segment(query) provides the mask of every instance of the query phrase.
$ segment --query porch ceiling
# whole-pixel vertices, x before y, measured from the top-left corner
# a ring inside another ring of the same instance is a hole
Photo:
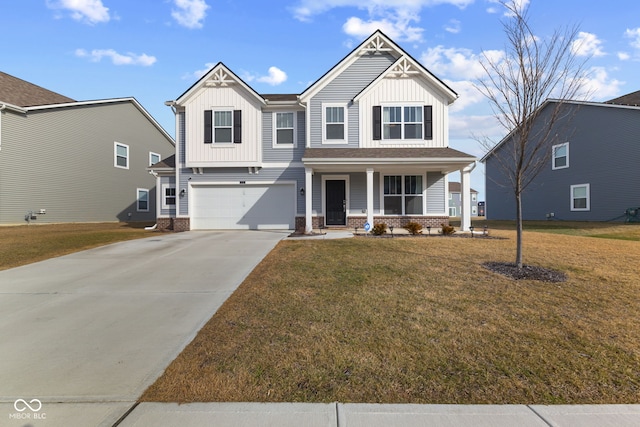
[[[447,173],[459,170],[467,166],[478,159],[468,154],[449,148],[307,148],[302,159],[305,166],[320,171],[343,172],[364,171],[368,168],[373,168],[377,171],[397,169],[399,167],[419,170],[438,171]]]

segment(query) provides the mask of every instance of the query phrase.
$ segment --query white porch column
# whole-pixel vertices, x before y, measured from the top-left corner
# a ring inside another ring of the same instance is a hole
[[[367,221],[373,228],[374,222],[373,224],[374,201],[374,184],[373,186],[374,180],[374,171],[371,167],[366,169],[367,179]]]
[[[474,163],[466,167],[460,171],[461,175],[461,231],[469,231],[469,227],[471,226],[471,212],[470,179],[470,175],[471,171],[475,168],[476,164],[474,161]]]
[[[310,234],[312,231],[312,199],[313,187],[312,183],[313,175],[313,168],[305,168],[305,234]]]

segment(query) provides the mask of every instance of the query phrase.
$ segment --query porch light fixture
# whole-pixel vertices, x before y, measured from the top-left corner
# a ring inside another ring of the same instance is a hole
[[[430,225],[426,227],[428,231],[428,235],[430,236],[431,232],[431,228],[432,228]]]
[[[391,233],[392,238],[393,236],[393,234],[394,226],[389,226],[390,231]]]
[[[304,188],[300,188],[300,192],[299,190],[301,196],[304,196],[305,194],[305,190]]]
[[[184,188],[180,190],[180,197],[184,197],[186,192],[186,191]]]

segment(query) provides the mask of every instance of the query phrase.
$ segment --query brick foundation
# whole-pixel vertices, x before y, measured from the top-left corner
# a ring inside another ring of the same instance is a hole
[[[164,231],[172,231],[179,232],[188,231],[190,228],[190,218],[157,218],[158,229]]]
[[[428,217],[422,216],[374,216],[374,224],[380,223],[384,223],[388,226],[392,226],[395,228],[401,228],[410,222],[415,222],[422,225],[424,229],[429,226],[435,229],[440,228],[442,224],[449,225],[449,216],[432,216]],[[353,229],[358,228],[362,229],[367,221],[367,216],[348,216],[346,228]],[[319,229],[321,225],[324,225],[324,216],[314,216],[312,219],[312,229]],[[304,232],[305,226],[305,217],[296,217],[296,231],[300,232]],[[332,226],[328,226],[330,229]]]

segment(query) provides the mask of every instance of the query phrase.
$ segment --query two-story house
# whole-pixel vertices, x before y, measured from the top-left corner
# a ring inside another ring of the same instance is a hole
[[[149,174],[148,167],[175,151],[174,140],[144,108],[135,98],[125,98],[77,101],[0,71],[0,224],[23,224],[27,221],[54,223],[75,222],[153,222],[156,217],[156,178]]]
[[[449,193],[449,215],[452,217],[458,217],[462,210],[462,195],[460,182],[449,181],[448,185]],[[474,189],[470,187],[470,206],[471,210],[470,215],[476,218],[479,214],[479,209],[478,192]]]
[[[546,146],[544,167],[523,193],[522,206],[524,220],[542,220],[547,219],[581,221],[640,220],[640,168],[640,145],[638,139],[640,132],[640,91],[603,103],[597,102],[563,101],[561,118],[555,123],[556,131],[552,132],[553,138]],[[481,159],[486,165],[486,182],[487,218],[497,220],[515,219],[515,199],[501,164],[511,156],[513,140],[511,133]],[[535,125],[544,127],[548,117],[558,104],[558,100],[548,100],[540,106]]]
[[[436,227],[448,222],[447,173],[461,170],[463,194],[469,194],[469,174],[477,159],[448,146],[448,106],[457,99],[457,94],[381,32],[377,31],[300,94],[273,95],[259,94],[221,62],[175,100],[166,102],[174,109],[176,120],[176,155],[150,168],[158,174],[160,227],[178,230],[199,229],[295,229],[309,233],[319,227],[360,227],[380,222],[397,227],[411,220]],[[470,224],[469,197],[463,197],[463,229]]]

